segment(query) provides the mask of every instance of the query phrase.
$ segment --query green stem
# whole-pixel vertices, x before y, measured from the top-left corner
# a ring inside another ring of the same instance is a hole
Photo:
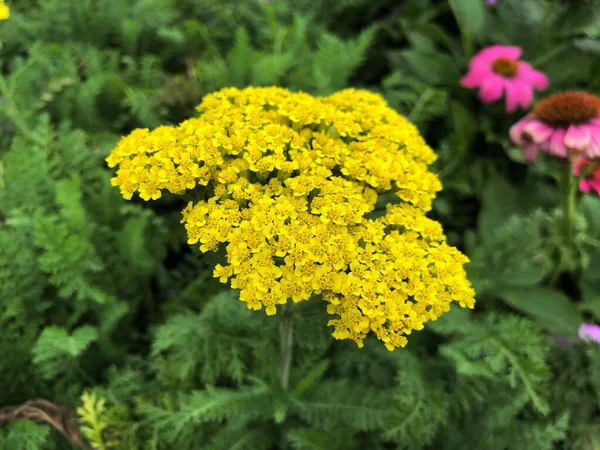
[[[560,185],[561,193],[561,202],[563,221],[563,229],[564,243],[567,249],[571,249],[573,244],[573,224],[575,216],[577,185],[575,177],[573,174],[573,167],[571,162],[567,160],[564,164],[562,169]]]
[[[289,390],[289,382],[293,353],[293,318],[292,305],[286,303],[282,308],[282,316],[280,324],[280,379],[281,387],[284,392]]]
[[[560,197],[560,203],[562,215],[562,222],[561,226],[562,242],[567,252],[571,251],[573,247],[573,242],[574,220],[576,211],[577,191],[577,182],[576,178],[573,174],[573,164],[569,161],[564,161],[561,170],[559,185]],[[550,276],[549,281],[550,286],[555,286],[560,276],[563,267],[561,253],[559,252],[553,269]]]

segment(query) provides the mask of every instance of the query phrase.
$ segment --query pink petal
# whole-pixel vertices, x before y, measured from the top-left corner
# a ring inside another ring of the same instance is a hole
[[[518,87],[516,85],[516,80],[506,79],[504,82],[505,93],[506,113],[513,113],[518,109],[520,101],[520,95],[518,91]]]
[[[517,122],[510,128],[509,135],[511,139],[515,144],[520,145],[525,144],[523,133],[523,128],[533,121],[530,116],[526,116],[526,117]]]
[[[590,187],[596,191],[596,193],[600,195],[600,181],[595,181],[589,181],[589,185],[592,186]]]
[[[522,109],[528,109],[531,105],[533,101],[533,89],[529,85],[525,83],[520,80],[515,80],[514,84],[517,89],[518,96],[520,105]]]
[[[522,150],[524,157],[527,161],[531,163],[535,163],[537,157],[538,147],[536,144],[532,143],[526,143],[522,149]]]
[[[580,339],[587,342],[592,342],[600,343],[600,326],[594,324],[590,324],[584,323],[579,327],[578,334]]]
[[[563,157],[567,157],[567,148],[565,144],[565,140],[566,130],[561,128],[554,130],[552,135],[547,145],[548,153],[556,156]]]
[[[590,192],[591,188],[592,188],[591,184],[592,183],[588,180],[581,179],[579,183],[579,187],[580,191],[586,193]]]
[[[472,62],[474,64],[483,63],[483,62],[491,64],[494,60],[499,59],[503,59],[518,60],[522,54],[522,50],[518,47],[514,46],[497,45],[493,45],[486,48],[481,51],[473,57]]]
[[[538,90],[544,90],[548,87],[549,81],[547,76],[543,73],[532,68],[532,67],[529,63],[522,61],[518,61],[518,67],[517,78],[532,86]]]
[[[590,141],[590,131],[589,126],[585,125],[571,125],[568,129],[565,136],[564,142],[567,148],[571,150],[582,152],[586,151]]]
[[[472,66],[466,76],[463,77],[460,82],[461,85],[466,88],[475,88],[481,85],[484,80],[488,77],[493,74],[492,70],[488,66],[482,65],[475,65],[477,66]]]
[[[537,121],[532,121],[524,127],[523,132],[524,136],[532,141],[537,144],[544,142],[549,139],[555,130],[549,126],[541,122]]]
[[[600,126],[593,126],[591,129],[590,142],[587,149],[586,154],[589,158],[594,158],[600,156]]]
[[[505,79],[506,99],[506,109],[508,113],[514,112],[520,105],[523,109],[527,109],[531,105],[533,98],[533,91],[531,87],[524,82],[518,79]]]
[[[496,101],[500,99],[502,95],[504,86],[503,78],[497,75],[493,74],[484,80],[480,87],[479,96],[483,103],[488,104]]]

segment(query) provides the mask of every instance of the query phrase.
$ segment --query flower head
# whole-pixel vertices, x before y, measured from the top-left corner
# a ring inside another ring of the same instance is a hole
[[[511,138],[523,151],[527,160],[534,162],[538,151],[550,154],[556,157],[576,160],[582,157],[590,159],[600,156],[600,98],[585,92],[566,92],[551,96],[539,102],[534,108],[532,112],[513,126],[510,131]]]
[[[578,334],[579,338],[584,341],[589,342],[594,342],[600,344],[600,326],[595,324],[584,323],[579,327]]]
[[[583,157],[575,160],[573,167],[573,173],[579,177],[579,188],[581,192],[588,193],[593,189],[600,195],[600,165],[595,161]]]
[[[447,311],[453,301],[467,307],[474,307],[474,293],[462,267],[468,258],[447,244],[440,224],[426,217],[441,182],[427,168],[437,157],[412,124],[387,106],[380,96],[365,91],[345,90],[323,99],[275,88],[224,89],[205,97],[199,108],[202,115],[175,126],[165,126],[152,130],[136,130],[122,140],[107,158],[110,167],[119,166],[113,182],[127,199],[136,193],[146,200],[159,198],[166,191],[177,194],[201,187],[205,200],[188,204],[182,214],[190,245],[198,245],[203,252],[225,249],[228,264],[215,266],[214,276],[240,290],[240,298],[249,308],[275,314],[279,305],[307,300],[318,294],[327,304],[327,312],[336,317],[330,321],[335,339],[352,339],[360,346],[369,332],[375,334],[389,350],[406,345],[406,336]],[[384,214],[372,214],[381,195],[394,192],[396,200],[388,204]]]
[[[0,0],[0,20],[5,20],[9,18],[10,14],[10,12],[8,7],[4,2],[4,0]]]
[[[497,101],[504,95],[506,99],[506,111],[512,113],[520,107],[524,109],[528,108],[533,100],[533,89],[542,90],[547,89],[548,81],[546,75],[532,68],[529,63],[519,60],[522,52],[519,47],[498,45],[493,45],[482,50],[471,59],[469,70],[466,76],[461,79],[461,85],[467,88],[479,88],[479,96],[482,101],[487,104]]]

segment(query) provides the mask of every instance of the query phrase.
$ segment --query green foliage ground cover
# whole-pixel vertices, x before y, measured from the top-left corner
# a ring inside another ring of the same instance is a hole
[[[475,50],[495,42],[522,46],[527,59],[551,78],[550,92],[580,88],[600,95],[600,5],[597,1],[501,0],[493,7],[480,0],[308,0],[263,2],[252,0],[21,0],[10,2],[11,18],[0,24],[0,385],[1,450],[80,448],[75,430],[60,432],[46,421],[4,420],[11,407],[42,398],[78,411],[82,440],[99,449],[499,449],[600,449],[600,349],[577,340],[577,327],[584,321],[600,321],[600,198],[584,196],[576,216],[574,246],[565,247],[560,230],[556,166],[547,162],[528,167],[508,139],[507,128],[524,114],[507,115],[500,105],[485,106],[457,83]],[[475,311],[454,310],[413,337],[406,348],[390,352],[368,340],[362,350],[349,341],[333,341],[326,326],[327,316],[315,302],[299,304],[294,313],[294,352],[288,390],[280,386],[279,318],[248,311],[231,290],[212,278],[213,260],[188,246],[179,219],[183,203],[173,196],[151,204],[124,201],[110,183],[111,172],[103,160],[120,137],[135,128],[178,122],[193,115],[202,96],[224,86],[275,85],[323,96],[348,86],[373,89],[416,124],[440,157],[435,167],[444,185],[431,216],[442,222],[451,242],[472,258],[467,270],[478,295]]]

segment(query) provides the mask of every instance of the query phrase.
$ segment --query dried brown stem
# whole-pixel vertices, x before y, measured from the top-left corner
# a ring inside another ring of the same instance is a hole
[[[72,443],[86,450],[90,448],[82,438],[75,415],[71,409],[65,406],[53,403],[47,400],[41,399],[35,399],[18,406],[9,406],[0,408],[0,425],[4,425],[15,420],[26,419],[38,422],[44,422],[50,425]]]

